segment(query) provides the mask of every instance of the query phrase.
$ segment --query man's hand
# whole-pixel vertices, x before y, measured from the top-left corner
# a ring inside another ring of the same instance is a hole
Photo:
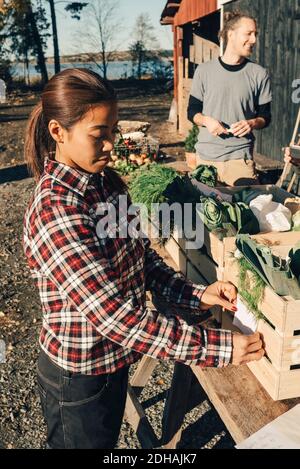
[[[296,166],[300,166],[300,159],[295,158],[293,159],[291,155],[291,151],[290,147],[286,147],[284,151],[284,162],[286,163],[290,163]]]
[[[228,130],[217,120],[213,118],[208,116],[204,116],[203,119],[203,124],[212,135],[217,136],[224,134],[228,134]]]
[[[233,312],[237,311],[236,305],[237,295],[237,290],[235,286],[229,282],[216,281],[216,282],[208,286],[202,295],[201,299],[200,310],[206,310],[213,306],[218,305],[222,306],[223,308]]]
[[[236,365],[242,365],[252,361],[258,361],[264,356],[265,352],[263,348],[263,343],[261,338],[259,332],[254,333],[254,334],[247,336],[237,333],[233,333],[233,348],[231,364]]]
[[[239,137],[240,138],[245,136],[252,132],[254,128],[254,120],[243,120],[232,124],[230,129],[235,137]]]

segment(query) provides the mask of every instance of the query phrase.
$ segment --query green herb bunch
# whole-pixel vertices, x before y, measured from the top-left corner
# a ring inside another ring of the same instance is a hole
[[[187,137],[185,141],[185,149],[187,152],[191,152],[194,153],[195,151],[195,146],[197,142],[198,138],[199,131],[199,127],[198,126],[194,124]]]

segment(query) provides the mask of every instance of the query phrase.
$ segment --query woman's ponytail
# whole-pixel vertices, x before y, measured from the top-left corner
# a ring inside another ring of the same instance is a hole
[[[42,104],[41,100],[34,108],[30,116],[27,127],[25,141],[25,160],[28,166],[30,172],[38,182],[44,168],[44,161],[51,151],[55,151],[55,143],[50,134],[44,119]]]

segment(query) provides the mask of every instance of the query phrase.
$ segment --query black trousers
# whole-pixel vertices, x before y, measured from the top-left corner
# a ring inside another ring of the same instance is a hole
[[[87,375],[75,374],[59,367],[51,361],[45,353],[41,350],[38,361],[37,379],[43,412],[47,425],[47,447],[55,449],[113,449],[117,443],[124,412],[126,400],[129,367],[125,367],[113,374],[99,375]]]

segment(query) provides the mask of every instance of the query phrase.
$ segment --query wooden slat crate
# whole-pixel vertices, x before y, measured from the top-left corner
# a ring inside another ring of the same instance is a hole
[[[199,271],[197,267],[188,259],[187,262],[187,270],[186,275],[188,279],[195,283],[205,285],[211,283],[206,280],[202,275],[202,271]],[[222,316],[222,312],[221,307],[217,306],[210,308],[210,310],[214,317],[220,325],[221,327]]]
[[[225,262],[225,256],[228,248],[235,244],[235,237],[226,237],[221,240],[213,233],[209,232],[205,227],[204,232],[204,244],[205,250],[207,254],[220,268],[224,268]],[[260,186],[253,186],[250,188],[263,190],[267,193],[273,194],[273,199],[275,202],[284,203],[285,199],[292,197],[291,194],[280,188],[276,186],[272,185],[262,185]],[[223,193],[230,195],[240,191],[241,189],[245,189],[247,187],[219,187],[218,190]],[[277,237],[278,241],[279,240],[287,238],[290,234],[290,232],[282,232],[280,233],[274,233]],[[266,235],[273,235],[273,233],[266,233]]]
[[[221,240],[214,234],[204,228],[204,244],[201,250],[192,249],[188,249],[185,238],[179,235],[176,229],[164,247],[168,252],[181,272],[186,274],[186,260],[188,259],[201,273],[201,274],[208,283],[212,283],[223,278],[223,272],[225,261],[226,252],[234,247],[235,241],[235,237],[228,237]],[[264,190],[269,193],[272,193],[275,201],[282,202],[292,195],[274,185],[266,185],[264,186],[253,186],[254,188]],[[290,236],[290,232],[285,232],[281,233],[266,233],[272,237],[274,234],[274,239],[279,241]],[[245,187],[237,187],[231,188],[223,187],[217,189],[226,194],[232,194],[244,188]]]
[[[266,286],[263,298],[259,305],[259,308],[265,319],[258,320],[258,330],[263,336],[267,356],[258,362],[253,362],[248,364],[249,368],[274,400],[281,400],[300,396],[300,300],[296,300],[288,296],[282,297],[276,294],[272,288]],[[223,280],[230,281],[238,287],[239,281],[238,282],[239,273],[238,264],[235,258],[230,256],[230,252],[227,250]],[[289,233],[289,237],[284,241],[281,239],[280,244],[276,248],[277,251],[284,250],[288,251],[298,241],[300,241],[300,233]],[[227,312],[222,315],[222,329],[238,330],[232,323],[233,317],[231,313]],[[275,233],[272,237],[272,243],[274,241]],[[291,244],[283,244],[289,240]]]
[[[185,239],[179,236],[177,231],[175,229],[173,234],[164,246],[167,252],[168,252],[178,268],[186,276],[187,268],[186,264],[187,262],[186,251],[185,247],[186,243]]]

